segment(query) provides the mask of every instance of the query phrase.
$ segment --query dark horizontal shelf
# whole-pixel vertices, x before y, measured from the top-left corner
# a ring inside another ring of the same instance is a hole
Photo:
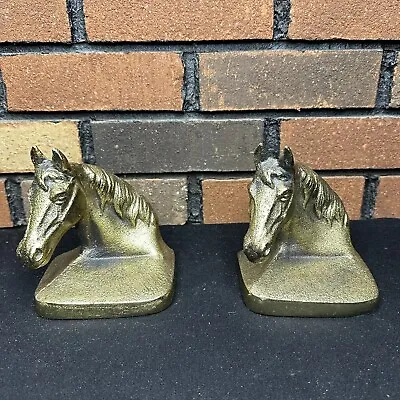
[[[47,320],[37,317],[33,307],[33,294],[43,272],[26,270],[16,258],[15,249],[24,231],[20,229],[0,230],[0,399],[139,399],[143,400],[190,399],[291,400],[308,399],[400,399],[400,393],[400,220],[375,220],[352,222],[353,243],[373,272],[380,289],[381,303],[375,312],[357,317],[329,319],[267,317],[254,314],[244,306],[240,294],[236,256],[246,229],[246,225],[191,225],[179,227],[163,227],[163,236],[177,254],[176,272],[177,280],[176,294],[172,306],[160,314],[142,317],[108,320],[68,321]],[[77,243],[75,233],[71,232],[62,241],[57,252],[73,248]]]

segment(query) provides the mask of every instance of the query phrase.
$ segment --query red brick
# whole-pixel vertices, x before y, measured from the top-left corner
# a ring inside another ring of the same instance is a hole
[[[162,52],[138,52],[136,53],[84,53],[35,55],[31,54],[0,57],[0,66],[7,89],[8,109],[12,111],[56,111],[79,110],[180,110],[182,105],[181,92],[183,69],[179,54]]]
[[[202,181],[203,199],[203,213],[204,223],[208,224],[221,223],[241,223],[248,222],[249,218],[248,207],[249,209],[249,197],[247,187],[251,181],[250,177],[249,179],[207,179]],[[347,177],[339,176],[333,177],[323,177],[341,198],[349,215],[350,219],[359,219],[362,203],[364,184],[364,178],[355,176]]]
[[[376,1],[352,0],[353,1],[335,0],[291,0],[291,22],[288,35],[292,39],[306,39],[310,40],[321,39],[356,39],[360,40],[367,39],[375,40],[379,39],[392,40],[398,40],[400,35],[400,21],[399,4],[398,0]]]
[[[13,226],[10,213],[9,206],[5,189],[5,180],[1,178],[0,183],[0,228],[11,227]]]
[[[273,12],[273,0],[233,0],[229,1],[219,0],[177,0],[173,1],[155,0],[145,2],[137,0],[111,0],[107,1],[95,0],[85,0],[86,27],[90,41],[180,41],[266,39],[272,38]]]
[[[374,107],[381,62],[381,52],[368,50],[314,51],[274,51],[265,51],[205,53],[200,55],[200,76],[201,106],[203,110],[230,110],[319,108]]]
[[[321,170],[336,169],[400,168],[400,159],[398,155],[400,151],[400,118],[300,118],[284,121],[281,125],[281,146],[290,146],[294,153],[295,159],[309,165],[313,168]]]
[[[324,179],[339,196],[343,202],[350,219],[355,220],[360,219],[364,188],[365,181],[364,177],[358,176],[333,176],[329,177],[323,177]]]
[[[0,2],[0,42],[70,42],[71,36],[65,0],[6,0]]]
[[[374,216],[376,218],[400,218],[400,176],[381,176],[378,188],[378,193],[376,201],[376,206]]]
[[[247,187],[252,179],[208,179],[202,181],[203,201],[203,213],[204,223],[208,224],[225,223],[237,223],[248,222],[249,218],[248,210],[249,208],[249,197]]]

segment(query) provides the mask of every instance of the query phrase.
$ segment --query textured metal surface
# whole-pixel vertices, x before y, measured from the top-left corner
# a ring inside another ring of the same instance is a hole
[[[289,148],[285,149],[280,159],[269,156],[260,145],[255,152],[256,173],[249,187],[250,199],[250,225],[244,239],[244,250],[238,254],[241,273],[244,301],[251,310],[262,314],[288,316],[348,316],[370,311],[374,308],[378,300],[378,289],[371,273],[351,243],[347,214],[340,199],[324,180],[308,167],[294,162],[293,154]]]
[[[38,268],[47,264],[62,236],[72,227],[77,225],[83,246],[55,258],[48,268],[35,293],[36,307],[39,315],[50,318],[104,318],[148,314],[161,311],[169,305],[172,299],[174,278],[174,252],[163,242],[155,216],[144,198],[136,194],[129,184],[98,167],[84,164],[70,164],[63,153],[54,149],[52,160],[47,159],[35,146],[30,154],[35,168],[35,177],[29,194],[31,210],[25,235],[18,247],[17,253],[29,267]]]

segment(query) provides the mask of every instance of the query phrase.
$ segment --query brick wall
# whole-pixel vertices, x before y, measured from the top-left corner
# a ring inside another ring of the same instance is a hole
[[[342,197],[352,219],[367,218],[400,217],[400,72],[396,64],[400,45],[400,4],[398,0],[351,0],[345,4],[332,0],[176,0],[106,0],[12,0],[0,6],[0,227],[24,225],[28,211],[27,194],[33,176],[29,148],[35,143],[48,153],[53,146],[62,149],[72,160],[98,164],[129,180],[154,206],[163,224],[247,222],[248,197],[246,188],[253,171],[252,150],[262,141],[275,153],[280,146],[291,145],[296,158],[315,168]]]

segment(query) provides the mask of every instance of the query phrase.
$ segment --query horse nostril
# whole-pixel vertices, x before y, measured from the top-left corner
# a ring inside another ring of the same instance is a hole
[[[37,248],[34,252],[32,257],[32,261],[37,263],[38,262],[43,258],[43,251],[41,249]]]
[[[260,258],[260,256],[258,252],[256,251],[251,247],[248,247],[244,249],[244,253],[249,260],[249,261],[253,262]]]

